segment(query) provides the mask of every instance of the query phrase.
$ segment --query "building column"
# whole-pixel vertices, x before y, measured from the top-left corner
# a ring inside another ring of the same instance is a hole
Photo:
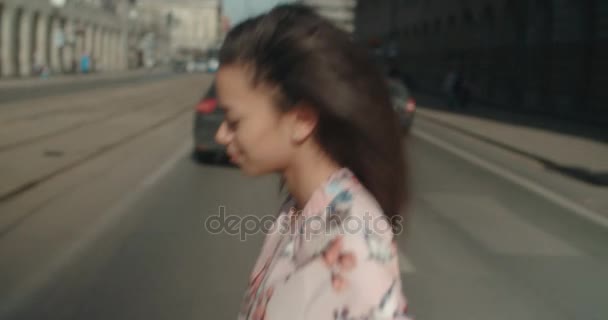
[[[35,62],[40,66],[48,66],[49,62],[49,55],[48,57],[49,49],[49,35],[50,37],[49,26],[50,21],[49,17],[41,13],[38,17],[36,39],[35,38],[36,43]]]
[[[84,32],[85,41],[84,52],[85,52],[90,55],[94,54],[93,53],[94,43],[94,27],[91,25],[87,25],[85,28],[85,34]]]
[[[123,48],[120,47],[122,47],[121,42],[121,36],[120,31],[117,31],[114,36],[114,55],[113,53],[114,61],[114,70],[120,70],[121,68],[120,57],[120,53]]]
[[[51,17],[50,30],[49,52],[50,66],[50,71],[57,73],[61,73],[62,69],[62,58],[61,54],[62,49],[61,47],[64,41],[60,41],[63,37],[62,32],[61,21],[56,17]]]
[[[138,62],[139,64],[137,52],[138,42],[138,34],[137,30],[129,30],[127,33],[127,45],[128,49],[126,55],[127,53],[127,69],[134,68],[139,68]]]
[[[99,71],[100,70],[100,66],[103,62],[102,58],[103,56],[103,30],[100,26],[96,26],[94,30],[94,37],[93,54],[92,52],[94,71]]]
[[[20,32],[19,37],[20,37],[19,60],[19,74],[22,76],[28,76],[32,74],[32,70],[33,52],[32,43],[34,34],[33,25],[33,15],[31,12],[24,10],[22,13],[20,21]]]
[[[120,34],[119,58],[120,64],[120,70],[127,70],[128,68],[128,58],[129,50],[128,33],[126,30],[122,30]]]
[[[2,42],[1,46],[2,62],[1,60],[2,76],[6,77],[15,75],[17,66],[15,64],[14,57],[18,48],[16,46],[17,41],[16,37],[17,37],[15,26],[17,17],[15,9],[5,5],[2,12],[1,40]]]
[[[101,52],[101,67],[104,72],[110,71],[109,70],[109,33],[109,29],[105,28],[102,31],[101,39],[102,43]]]
[[[118,69],[118,65],[116,59],[117,54],[118,50],[117,51],[118,34],[116,31],[112,31],[112,33],[110,33],[110,70],[115,71]]]
[[[93,58],[94,54],[93,52],[95,44],[94,33],[95,29],[93,25],[89,24],[87,24],[84,30],[85,43],[84,46],[84,51],[89,57],[89,62],[90,66],[89,68],[89,72],[93,72],[94,70],[94,63]]]
[[[63,68],[62,72],[73,72],[73,59],[75,58],[74,33],[74,23],[68,19],[65,22],[63,29],[65,36],[65,42],[62,48]]]
[[[86,41],[86,31],[84,23],[81,21],[77,21],[79,22],[74,23],[74,54],[76,59],[78,60],[85,51]]]
[[[111,41],[111,31],[107,29],[103,31],[103,37],[102,58],[102,65],[103,71],[110,71],[111,57],[110,58],[111,49],[110,51]]]
[[[116,31],[112,31],[114,32],[111,32],[110,41],[110,70],[115,71],[118,69],[117,56],[118,49],[119,45],[118,40],[118,34]]]

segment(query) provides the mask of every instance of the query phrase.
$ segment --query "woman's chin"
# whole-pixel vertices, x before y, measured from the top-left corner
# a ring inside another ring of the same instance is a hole
[[[245,164],[241,163],[237,164],[242,173],[247,176],[252,177],[257,177],[267,175],[276,172],[276,170],[267,170],[263,168],[258,167]]]
[[[251,177],[255,177],[260,175],[259,170],[256,170],[256,168],[252,166],[248,165],[244,163],[236,163],[236,164],[244,175]]]

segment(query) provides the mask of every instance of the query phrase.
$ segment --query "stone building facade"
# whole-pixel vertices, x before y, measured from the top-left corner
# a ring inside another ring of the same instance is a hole
[[[203,51],[217,46],[220,37],[221,21],[221,1],[217,0],[175,0],[171,1],[161,0],[140,0],[138,5],[145,8],[155,8],[171,19],[170,42],[171,51],[175,52],[179,50],[198,50]]]
[[[327,18],[346,31],[352,33],[354,30],[354,22],[355,18],[354,16],[356,4],[356,0],[301,0],[299,2],[312,7],[316,9],[319,14]]]
[[[608,91],[602,87],[608,80],[608,1],[598,0],[359,0],[356,11],[355,28],[356,39],[366,43],[395,44],[398,49],[398,63],[419,85],[422,90],[439,92],[446,73],[453,69],[459,69],[472,86],[475,99],[496,106],[520,112],[546,114],[608,124]]]
[[[56,1],[42,0],[0,0],[0,77],[30,76],[35,73],[36,66],[45,66],[53,73],[73,72],[80,55],[87,53],[92,57],[94,65],[97,70],[109,71],[122,70],[128,67],[127,37],[128,23],[126,17],[120,14],[127,4],[119,1],[81,0]],[[64,2],[65,6],[57,7],[52,4]]]

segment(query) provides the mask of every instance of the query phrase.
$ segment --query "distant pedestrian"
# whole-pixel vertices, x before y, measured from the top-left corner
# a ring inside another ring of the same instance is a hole
[[[447,104],[450,109],[457,109],[464,108],[467,106],[470,99],[470,88],[462,73],[459,69],[453,69],[447,74],[443,84],[443,90],[445,97],[446,95]]]
[[[83,53],[80,60],[80,67],[81,73],[86,74],[88,74],[90,71],[91,63],[91,59],[89,54],[87,53]]]
[[[452,69],[447,74],[444,80],[443,85],[443,91],[446,98],[448,107],[451,108],[455,108],[457,102],[456,91],[458,79],[459,76],[456,70]]]

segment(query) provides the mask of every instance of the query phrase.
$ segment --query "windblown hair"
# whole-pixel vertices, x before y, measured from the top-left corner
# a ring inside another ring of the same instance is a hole
[[[254,87],[262,83],[278,88],[277,107],[285,113],[303,101],[318,111],[319,118],[314,137],[326,153],[341,165],[350,169],[377,200],[387,217],[392,218],[399,215],[407,201],[407,178],[404,143],[392,104],[386,80],[374,63],[366,50],[353,42],[348,34],[317,14],[311,8],[301,5],[281,5],[269,12],[242,22],[230,31],[220,51],[220,65],[239,64],[250,69]]]

